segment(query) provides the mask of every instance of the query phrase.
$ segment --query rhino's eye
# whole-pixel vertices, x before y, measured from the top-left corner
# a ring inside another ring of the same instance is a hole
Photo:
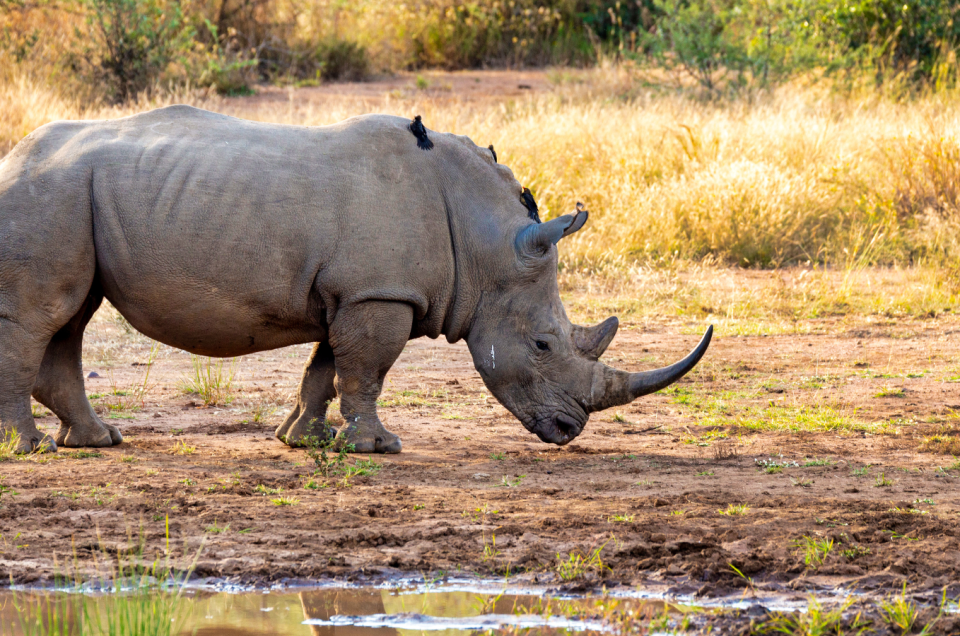
[[[537,348],[542,351],[547,351],[549,350],[549,346],[547,342],[538,340],[535,344],[536,344]]]

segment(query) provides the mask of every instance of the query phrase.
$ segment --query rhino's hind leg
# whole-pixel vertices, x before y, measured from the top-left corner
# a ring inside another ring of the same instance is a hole
[[[413,308],[406,303],[377,301],[369,301],[340,309],[331,327],[330,340],[335,357],[338,392],[340,396],[340,409],[345,421],[340,433],[346,443],[353,444],[357,453],[399,453],[403,445],[398,436],[384,428],[377,415],[376,404],[381,392],[385,375],[401,353],[410,336],[413,319]]]
[[[327,438],[331,432],[324,427],[328,403],[338,395],[334,386],[335,368],[333,352],[329,344],[324,342],[316,344],[306,367],[298,392],[296,406],[284,422],[276,429],[276,436],[290,446],[301,446],[305,437],[316,437],[322,440]]]
[[[33,392],[35,399],[46,406],[59,418],[61,423],[56,438],[57,444],[68,447],[102,447],[118,444],[123,440],[118,428],[101,421],[94,411],[86,395],[82,370],[82,341],[84,329],[102,301],[102,296],[92,291],[79,310],[69,322],[56,333],[47,346]]]
[[[26,453],[34,451],[57,451],[57,445],[53,439],[37,429],[31,410],[30,394],[43,353],[43,342],[38,340],[15,320],[0,316],[0,431],[4,444],[11,440],[10,436],[19,436],[16,452]]]

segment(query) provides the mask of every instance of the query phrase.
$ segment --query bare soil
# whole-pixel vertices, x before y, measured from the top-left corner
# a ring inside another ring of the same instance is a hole
[[[433,104],[448,102],[507,102],[527,95],[548,92],[554,87],[551,76],[560,81],[576,81],[578,71],[570,69],[552,73],[542,70],[529,70],[423,71],[418,73],[404,72],[374,78],[369,81],[359,82],[327,83],[316,86],[303,86],[296,89],[265,85],[257,87],[256,95],[251,97],[227,98],[225,102],[247,112],[254,112],[278,104],[287,104],[296,107],[336,103],[344,100],[352,105],[363,104],[380,107],[397,97],[418,98]]]
[[[207,405],[181,388],[193,369],[190,355],[163,346],[151,361],[151,343],[106,309],[88,327],[85,370],[102,376],[86,380],[97,410],[120,425],[126,440],[119,446],[82,454],[72,449],[0,463],[3,484],[13,489],[0,497],[0,579],[25,583],[49,580],[71,563],[89,575],[103,552],[131,547],[142,533],[149,551],[165,548],[168,517],[172,551],[192,553],[202,544],[196,575],[252,583],[331,577],[389,576],[404,572],[468,572],[574,586],[657,584],[676,591],[721,596],[753,582],[791,591],[843,586],[863,591],[896,589],[905,581],[916,591],[956,586],[960,559],[960,474],[951,455],[918,450],[932,434],[948,445],[958,434],[958,321],[951,317],[905,322],[848,318],[826,327],[832,334],[716,338],[702,364],[673,391],[650,396],[620,411],[595,414],[582,435],[566,447],[547,446],[525,431],[484,389],[464,344],[413,340],[388,376],[381,411],[387,427],[401,435],[405,447],[400,455],[373,458],[383,466],[379,474],[342,480],[317,478],[305,451],[286,447],[272,435],[292,401],[309,345],[244,357],[222,369],[236,372],[221,405]],[[672,325],[624,325],[604,359],[630,371],[677,360],[697,341]],[[875,428],[827,432],[754,430],[745,414],[770,405],[840,413]],[[561,581],[557,564],[601,548],[602,569],[595,564],[573,583]],[[834,547],[822,565],[806,564],[795,543],[803,537],[834,540]],[[755,461],[769,459],[800,464],[769,475]],[[51,433],[58,423],[48,412],[36,421]],[[698,425],[707,412],[720,412],[720,425]],[[749,506],[744,515],[719,514],[732,504]],[[295,505],[275,505],[279,496],[294,497]],[[311,480],[328,485],[315,491],[303,487]],[[138,402],[135,389],[149,387]],[[708,401],[691,407],[690,397]]]

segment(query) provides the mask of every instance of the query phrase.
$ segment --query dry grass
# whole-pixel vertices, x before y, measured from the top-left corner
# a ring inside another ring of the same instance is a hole
[[[952,429],[924,438],[919,445],[919,451],[955,456],[960,455],[960,436],[956,429]]]
[[[692,332],[700,332],[702,322],[714,323],[720,335],[766,335],[827,332],[837,328],[836,322],[849,315],[874,316],[879,320],[926,319],[960,311],[957,280],[949,270],[932,266],[858,268],[854,270],[806,265],[772,270],[744,270],[718,266],[713,263],[676,262],[666,266],[631,264],[599,269],[569,268],[560,274],[562,296],[570,312],[582,320],[595,322],[614,314],[633,323],[660,322],[666,319],[683,324],[692,324]]]
[[[422,92],[394,92],[375,102],[356,99],[303,100],[223,99],[201,92],[186,92],[112,108],[90,108],[10,72],[0,82],[0,150],[6,149],[34,128],[50,120],[120,116],[171,103],[183,102],[253,120],[310,125],[326,125],[363,112],[420,113],[431,129],[467,134],[479,144],[494,143],[502,162],[512,167],[519,181],[533,189],[546,217],[568,212],[579,199],[592,211],[588,228],[563,242],[561,287],[585,292],[579,313],[618,311],[639,316],[668,308],[679,317],[719,319],[731,333],[752,333],[760,316],[767,332],[797,331],[799,322],[849,312],[895,316],[934,316],[957,307],[960,276],[951,267],[960,248],[960,215],[953,175],[960,174],[959,107],[936,97],[904,104],[871,97],[856,99],[824,95],[814,90],[788,87],[752,101],[706,103],[676,94],[642,93],[638,78],[627,70],[609,68],[586,72],[552,71],[553,92],[520,100],[463,102]],[[715,264],[778,266],[796,262],[800,267],[778,272],[759,284],[716,268]],[[914,265],[865,274],[865,268],[876,263]]]

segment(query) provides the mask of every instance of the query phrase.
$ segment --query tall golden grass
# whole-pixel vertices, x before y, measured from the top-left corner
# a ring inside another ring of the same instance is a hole
[[[376,111],[408,116],[419,113],[431,129],[468,135],[481,145],[494,144],[502,162],[510,166],[520,182],[533,190],[547,217],[568,212],[580,200],[592,211],[590,229],[565,241],[562,267],[595,270],[639,263],[710,259],[721,263],[767,267],[794,263],[865,264],[955,263],[960,249],[960,189],[955,185],[960,172],[960,108],[955,102],[936,96],[904,103],[873,96],[843,97],[819,90],[790,87],[736,101],[705,102],[677,92],[642,90],[636,76],[620,67],[575,73],[552,72],[553,90],[523,99],[466,101],[419,91],[394,91],[378,101],[324,97],[319,92],[315,99],[223,99],[202,91],[171,94],[118,107],[89,107],[20,76],[8,75],[0,84],[0,151],[4,152],[33,129],[51,120],[123,116],[169,103],[183,102],[253,120],[309,125],[324,125],[364,112]]]

